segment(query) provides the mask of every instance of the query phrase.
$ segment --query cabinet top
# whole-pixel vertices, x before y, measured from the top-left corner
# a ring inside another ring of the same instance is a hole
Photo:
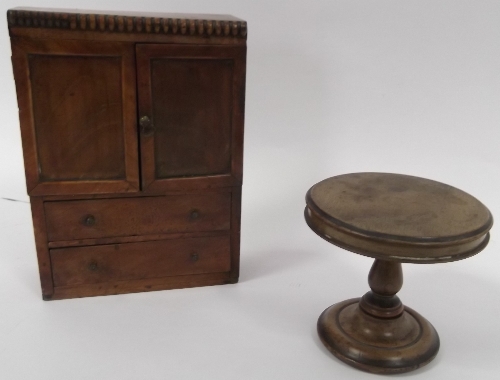
[[[126,35],[134,34],[167,35],[171,36],[225,39],[246,39],[247,33],[247,23],[243,20],[230,15],[202,14],[188,14],[141,12],[123,12],[96,10],[62,9],[20,7],[7,10],[7,16],[10,36],[38,36],[42,38],[48,37],[42,32],[47,29],[76,32],[95,32]]]

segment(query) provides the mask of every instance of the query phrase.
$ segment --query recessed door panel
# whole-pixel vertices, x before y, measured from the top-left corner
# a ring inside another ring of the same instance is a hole
[[[35,128],[37,141],[40,176],[42,181],[68,180],[76,180],[125,179],[122,90],[121,85],[121,57],[117,57],[29,55]]]
[[[151,61],[152,111],[155,128],[155,164],[156,178],[165,178],[222,174],[229,174],[231,170],[231,101],[232,79],[232,60],[156,58]]]

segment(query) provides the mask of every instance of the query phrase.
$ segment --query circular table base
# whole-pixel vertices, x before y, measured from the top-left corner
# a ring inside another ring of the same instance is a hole
[[[439,349],[439,337],[433,326],[423,317],[412,309],[405,307],[405,311],[397,318],[389,319],[374,318],[360,309],[358,305],[360,298],[355,298],[338,303],[326,309],[318,319],[318,333],[324,345],[339,359],[350,365],[362,370],[375,373],[399,373],[412,371],[429,363],[436,355]]]

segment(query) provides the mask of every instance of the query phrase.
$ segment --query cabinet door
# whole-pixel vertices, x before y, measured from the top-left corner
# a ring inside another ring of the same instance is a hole
[[[139,174],[136,120],[136,94],[135,51],[133,44],[74,41],[24,40],[12,39],[13,64],[17,90],[28,192],[31,195],[56,195],[61,194],[126,192],[139,191]]]
[[[241,46],[202,46],[138,44],[137,49],[139,115],[140,119],[141,169],[143,190],[176,190],[196,188],[232,186],[241,184],[242,176],[244,91],[246,48]]]

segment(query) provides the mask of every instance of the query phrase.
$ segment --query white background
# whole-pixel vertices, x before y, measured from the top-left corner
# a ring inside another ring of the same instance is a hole
[[[15,2],[2,0],[0,27],[1,134],[0,141],[0,197],[19,201],[0,200],[0,379],[361,379],[376,378],[340,363],[323,348],[314,331],[317,318],[325,307],[347,298],[361,296],[368,288],[366,279],[372,260],[335,248],[312,233],[303,220],[304,195],[311,185],[330,176],[357,171],[378,171],[404,173],[443,181],[475,195],[500,218],[500,1],[473,0],[291,1],[261,0],[190,1],[52,0]],[[21,145],[5,11],[17,5],[172,12],[229,13],[249,21],[244,192],[240,283],[235,285],[47,302],[41,300],[30,212],[25,187]],[[499,379],[500,367],[500,252],[498,227],[493,227],[490,245],[479,255],[461,262],[431,265],[404,265],[405,283],[400,298],[431,321],[441,336],[441,351],[429,366],[406,375],[393,376],[426,379]]]

